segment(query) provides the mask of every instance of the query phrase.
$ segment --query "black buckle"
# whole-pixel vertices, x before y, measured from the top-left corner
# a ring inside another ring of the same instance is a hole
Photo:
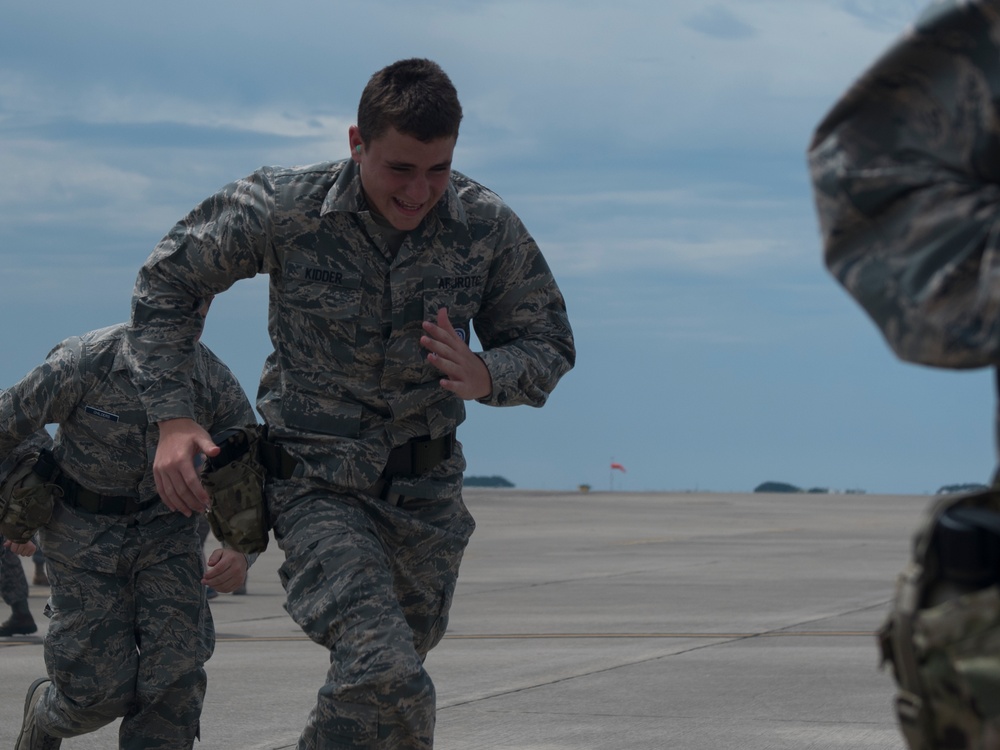
[[[268,476],[284,480],[288,480],[293,477],[295,469],[298,465],[298,460],[293,457],[280,445],[261,439],[258,445],[258,456]]]

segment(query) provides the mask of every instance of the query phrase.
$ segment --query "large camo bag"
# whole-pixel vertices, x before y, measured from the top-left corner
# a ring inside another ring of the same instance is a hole
[[[214,535],[229,548],[247,554],[263,552],[267,547],[269,531],[264,495],[265,470],[260,460],[260,427],[254,425],[227,431],[213,438],[221,449],[220,453],[207,461],[202,476],[202,482],[212,498],[207,517]]]
[[[62,490],[54,481],[59,470],[51,454],[52,439],[45,430],[39,430],[36,434],[22,443],[0,463],[0,535],[13,542],[22,543],[30,541],[37,530],[50,521],[53,511],[55,497],[62,495]]]
[[[883,665],[889,664],[898,689],[895,704],[899,725],[910,750],[1000,750],[1000,489],[994,488],[983,491],[945,497],[934,502],[914,538],[912,560],[899,577],[892,609],[878,633]]]

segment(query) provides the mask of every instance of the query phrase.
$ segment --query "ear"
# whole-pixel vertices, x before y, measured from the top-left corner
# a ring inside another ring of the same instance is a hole
[[[364,150],[364,143],[357,125],[352,125],[349,129],[349,138],[350,158],[356,163],[360,164]]]

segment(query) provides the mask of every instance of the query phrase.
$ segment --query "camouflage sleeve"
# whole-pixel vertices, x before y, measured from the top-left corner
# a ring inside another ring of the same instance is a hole
[[[231,370],[207,347],[202,347],[205,355],[208,374],[208,386],[214,400],[214,419],[207,432],[214,435],[229,429],[255,424],[257,420],[252,406],[244,390]]]
[[[131,374],[152,422],[181,417],[195,418],[190,383],[194,365],[194,345],[204,323],[196,309],[202,299],[226,290],[239,279],[252,277],[265,268],[271,243],[272,189],[265,169],[230,184],[195,208],[161,240],[139,272],[133,293],[131,318],[125,351]]]
[[[507,406],[525,404],[541,407],[561,377],[575,365],[575,346],[564,299],[541,252],[518,218],[511,214],[507,224],[507,238],[501,251],[496,254],[490,270],[490,279],[481,310],[474,320],[475,330],[484,350],[481,356],[493,378],[493,392],[480,403],[498,406]]]
[[[1000,2],[950,0],[932,5],[911,29],[852,86],[819,125],[809,148],[809,163],[828,268],[878,325],[895,354],[907,361],[956,368],[986,366],[1000,361],[1000,121],[996,105],[1000,98]]]
[[[0,458],[8,455],[24,441],[29,439],[48,424],[60,423],[68,418],[81,398],[85,385],[79,367],[81,356],[81,341],[77,336],[62,342],[53,349],[42,364],[34,368],[17,383],[0,393]]]

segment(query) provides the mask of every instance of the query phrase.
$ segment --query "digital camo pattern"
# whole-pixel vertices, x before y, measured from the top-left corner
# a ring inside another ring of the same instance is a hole
[[[121,355],[123,324],[65,340],[19,382],[0,394],[0,455],[21,447],[44,424],[59,423],[53,451],[60,468],[85,488],[102,494],[131,496],[150,504],[133,516],[94,515],[56,501],[52,517],[38,535],[46,557],[52,594],[45,612],[51,619],[45,642],[45,658],[52,684],[36,708],[37,725],[47,733],[62,738],[89,732],[122,716],[121,747],[136,750],[191,748],[196,733],[205,689],[204,665],[214,646],[214,629],[200,580],[205,566],[194,520],[170,511],[158,501],[151,469],[159,431],[149,423]],[[199,343],[191,389],[196,419],[212,433],[254,422],[253,409],[229,369]]]
[[[58,424],[53,453],[61,469],[85,488],[106,495],[134,497],[147,502],[157,495],[151,469],[158,438],[158,428],[149,422],[122,354],[125,326],[121,324],[64,340],[51,351],[44,362],[0,395],[0,456],[5,456],[45,424]],[[253,410],[233,373],[200,342],[197,347],[189,393],[195,420],[211,433],[256,422]],[[156,501],[146,515],[172,512]]]
[[[0,534],[0,598],[7,606],[12,606],[16,603],[27,601],[29,592],[27,580],[19,556],[7,548],[3,546],[4,537]]]
[[[158,517],[130,531],[124,545],[112,555],[117,571],[109,573],[81,568],[65,558],[65,551],[79,544],[78,538],[96,531],[85,515],[59,504],[57,521],[42,531],[52,595],[44,613],[51,618],[43,649],[47,672],[53,683],[35,708],[36,724],[48,735],[67,738],[91,732],[121,717],[120,747],[127,750],[177,750],[192,748],[197,735],[207,680],[204,665],[214,650],[214,626],[201,581],[204,563],[194,520],[176,513]]]
[[[459,443],[451,457],[420,478],[394,480],[390,490],[408,496],[400,508],[363,493],[378,481],[391,449],[419,436],[439,437],[451,433],[465,418],[464,401],[439,387],[440,373],[428,364],[419,343],[422,323],[447,306],[452,324],[468,338],[474,325],[494,387],[484,404],[540,406],[575,361],[574,343],[562,296],[539,249],[518,218],[495,194],[456,172],[438,206],[399,244],[398,232],[384,230],[365,204],[357,165],[348,161],[292,169],[266,168],[229,185],[197,207],[162,240],[140,272],[134,294],[129,360],[153,419],[189,416],[190,345],[201,324],[191,313],[195,300],[223,291],[238,280],[260,273],[270,274],[269,330],[274,349],[265,362],[257,403],[270,437],[302,461],[294,480],[269,482],[267,496],[275,535],[287,557],[281,571],[289,613],[310,637],[331,649],[331,669],[298,746],[424,750],[432,746],[435,689],[422,666],[423,656],[443,635],[462,552],[474,525],[460,497],[464,460]]]
[[[140,271],[134,295],[129,362],[142,389],[144,402],[155,420],[190,415],[188,386],[191,346],[200,325],[193,301],[222,291],[240,279],[270,273],[269,330],[274,347],[265,364],[257,404],[272,437],[305,462],[305,474],[341,487],[368,488],[378,479],[391,448],[417,436],[448,434],[465,419],[464,402],[439,386],[440,373],[427,363],[419,343],[422,323],[446,305],[452,324],[468,333],[473,323],[495,388],[484,402],[495,405],[542,404],[576,357],[563,298],[535,242],[513,212],[493,193],[456,172],[439,205],[406,238],[394,258],[382,229],[365,206],[357,165],[346,161],[292,169],[264,168],[207,199],[169,232]],[[450,493],[465,466],[460,445],[450,460],[441,464],[418,491]]]
[[[808,153],[828,268],[879,326],[893,350],[904,360],[957,369],[1000,363],[1000,176],[1000,1],[935,2],[912,28],[853,85],[817,128]]]
[[[307,480],[273,481],[270,492],[284,496],[291,509],[281,516],[274,533],[287,558],[278,572],[288,594],[287,611],[310,638],[333,652],[326,683],[302,733],[299,748],[430,750],[433,746],[436,690],[423,665],[424,657],[444,636],[462,555],[475,525],[457,490],[451,497],[435,499],[405,498],[399,506],[356,492],[346,491],[335,496],[311,489]]]

